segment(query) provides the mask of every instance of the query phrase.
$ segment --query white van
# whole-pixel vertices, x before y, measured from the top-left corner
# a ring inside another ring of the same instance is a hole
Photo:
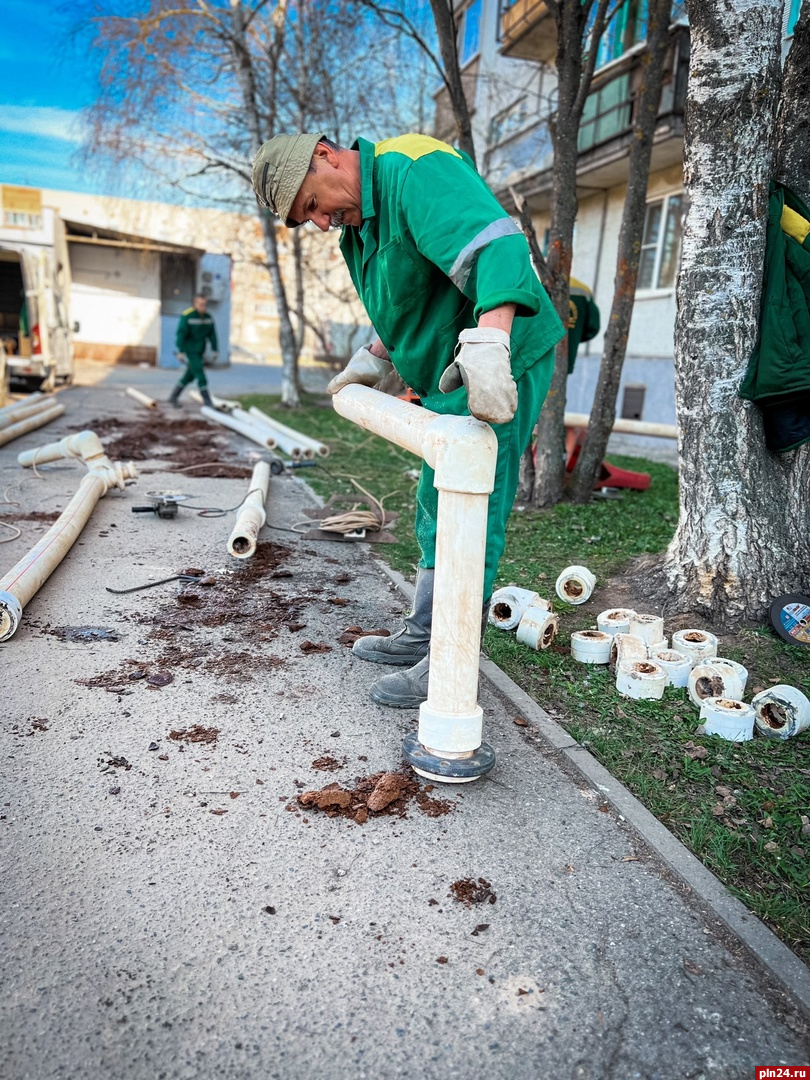
[[[28,390],[52,390],[57,382],[69,383],[73,376],[73,349],[68,311],[69,297],[69,270],[62,222],[57,217],[54,223],[54,246],[46,246],[0,237],[0,340],[5,351],[9,382],[22,384]]]

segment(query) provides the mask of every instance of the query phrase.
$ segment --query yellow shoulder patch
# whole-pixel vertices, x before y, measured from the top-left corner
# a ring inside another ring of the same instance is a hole
[[[391,152],[401,153],[412,160],[416,160],[434,152],[444,152],[456,157],[462,156],[453,147],[430,136],[419,134],[407,134],[387,139],[375,144],[375,157]]]
[[[592,295],[591,289],[588,286],[571,276],[569,280],[569,293],[587,296],[589,299]]]
[[[194,307],[192,306],[182,312],[182,315],[185,316],[190,314],[195,311]]]
[[[781,221],[781,227],[784,232],[792,236],[802,245],[810,230],[810,223],[800,215],[785,205],[782,210]]]

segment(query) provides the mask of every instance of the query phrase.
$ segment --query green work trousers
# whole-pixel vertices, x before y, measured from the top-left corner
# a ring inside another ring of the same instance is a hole
[[[181,389],[196,379],[199,389],[202,390],[207,388],[207,378],[203,362],[203,353],[185,352],[187,363],[186,369],[179,381],[178,385]]]
[[[551,380],[555,355],[553,348],[517,380],[518,404],[516,414],[510,422],[491,426],[497,438],[498,450],[493,493],[489,496],[483,601],[488,602],[491,597],[499,563],[505,547],[505,531],[519,482],[520,460],[529,443]],[[435,554],[438,492],[434,485],[434,471],[423,461],[417,492],[415,531],[422,553],[420,567],[431,568],[435,566]],[[469,415],[466,387],[461,387],[449,394],[433,394],[422,399],[425,407],[440,414]]]

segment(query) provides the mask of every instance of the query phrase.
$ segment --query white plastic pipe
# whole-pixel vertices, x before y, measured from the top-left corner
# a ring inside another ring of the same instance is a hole
[[[311,460],[315,456],[314,452],[310,447],[306,447],[298,441],[274,426],[263,421],[250,412],[237,408],[231,414],[244,423],[251,424],[259,431],[273,439],[277,448],[294,460],[305,459]]]
[[[275,441],[266,430],[252,424],[247,424],[235,418],[230,414],[221,412],[213,408],[203,406],[200,411],[203,416],[242,435],[266,449],[274,449],[276,445]]]
[[[54,403],[47,408],[39,410],[21,420],[6,427],[0,428],[0,445],[4,445],[13,440],[52,421],[64,413],[66,408],[62,405]]]
[[[154,399],[150,397],[133,387],[128,387],[125,392],[127,396],[131,397],[132,399],[150,409],[153,410],[158,408],[158,402]]]
[[[677,439],[678,431],[677,426],[659,423],[638,421],[627,419],[617,418],[614,422],[612,431],[619,433],[624,433]],[[589,414],[564,413],[564,423],[566,427],[588,427],[590,419]]]
[[[554,640],[559,628],[559,619],[542,600],[540,603],[531,605],[524,613],[517,628],[516,638],[518,642],[538,651],[544,650],[550,646]]]
[[[612,636],[618,633],[630,633],[630,620],[636,613],[633,609],[619,608],[614,608],[600,613],[597,617],[597,628],[601,631],[608,633]]]
[[[236,521],[228,542],[228,551],[232,556],[243,559],[249,558],[255,553],[259,533],[266,520],[265,503],[268,495],[270,468],[268,462],[260,461],[254,467],[251,478],[249,492],[237,515]]]
[[[39,403],[45,400],[51,400],[51,395],[47,396],[40,392],[36,392],[25,397],[19,400],[9,402],[0,408],[0,421],[8,413],[16,410],[20,408],[26,408]]]
[[[710,697],[702,700],[700,707],[700,718],[704,733],[708,735],[716,735],[733,742],[749,741],[753,738],[755,719],[755,712],[752,706],[739,700],[720,697]]]
[[[240,402],[221,398],[209,391],[209,394],[213,403],[217,408],[230,412],[240,407]],[[202,394],[196,387],[189,391],[189,398],[200,404],[204,404]]]
[[[488,497],[493,490],[498,441],[490,426],[471,417],[443,416],[360,385],[348,385],[332,398],[337,413],[423,458],[435,472],[434,483],[438,491],[436,557],[428,698],[420,707],[418,740],[427,751],[445,758],[472,758],[482,743],[483,714],[477,700]]]
[[[54,444],[18,456],[20,464],[55,460],[59,457],[79,457],[88,465],[88,472],[83,478],[76,493],[53,525],[34,547],[0,580],[0,641],[10,638],[15,633],[26,605],[63,559],[79,535],[100,498],[113,486],[123,489],[126,479],[137,479],[137,471],[132,463],[112,463],[103,452],[100,441],[94,433],[86,431]],[[55,453],[60,446],[65,453]]]
[[[611,634],[598,630],[574,631],[571,635],[571,655],[573,659],[581,663],[600,665],[609,663],[613,638]]]
[[[330,450],[327,445],[315,439],[285,425],[253,405],[248,411],[251,416],[281,433],[285,434],[296,441],[303,449],[312,449],[314,455],[324,457],[329,456]]]
[[[29,401],[17,402],[0,410],[0,428],[7,427],[30,416],[48,409],[57,403],[56,398],[51,396],[36,395],[35,400]]]
[[[560,574],[555,585],[556,593],[561,600],[573,605],[578,605],[586,602],[590,597],[596,584],[596,578],[588,568],[580,565],[573,565],[564,569]]]
[[[495,591],[492,596],[488,618],[490,624],[504,631],[516,630],[527,609],[533,605],[551,607],[541,600],[537,592],[515,586],[506,586]]]
[[[802,691],[787,684],[778,684],[755,695],[751,703],[756,715],[756,727],[759,734],[772,739],[785,739],[795,736],[810,727],[810,701]]]

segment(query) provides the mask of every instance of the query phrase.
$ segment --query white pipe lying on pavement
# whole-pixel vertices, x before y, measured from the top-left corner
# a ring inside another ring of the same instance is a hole
[[[266,520],[265,504],[268,493],[270,470],[269,464],[265,461],[258,461],[254,467],[251,478],[249,491],[243,504],[239,510],[235,524],[228,542],[228,552],[235,557],[245,559],[250,557],[255,553],[259,533]]]
[[[254,414],[237,408],[233,414],[238,417],[245,423],[250,423],[258,430],[263,432],[270,436],[280,450],[294,460],[314,458],[314,452],[311,447],[305,447],[297,437],[293,438],[283,430],[270,423],[269,418],[262,420]]]
[[[10,638],[18,627],[25,606],[60,563],[78,537],[100,498],[114,485],[123,490],[126,479],[137,479],[137,471],[132,463],[112,463],[105,455],[98,436],[94,432],[85,431],[35,451],[18,455],[18,463],[25,465],[68,457],[81,458],[88,467],[88,472],[83,478],[76,493],[53,525],[34,547],[0,580],[0,641]]]
[[[203,416],[242,435],[267,449],[274,449],[277,443],[267,429],[261,428],[255,424],[248,424],[229,413],[223,413],[216,409],[203,406],[200,411]]]
[[[5,427],[0,427],[0,445],[4,445],[13,440],[54,420],[65,412],[65,405],[54,403],[45,408],[34,412],[27,417]]]
[[[315,455],[323,457],[329,456],[330,450],[327,445],[313,438],[291,428],[274,418],[269,416],[253,405],[249,410],[250,415],[262,422],[294,439],[304,448],[311,448]]]
[[[0,409],[0,428],[4,428],[16,423],[21,420],[50,408],[58,402],[54,396],[45,397],[39,394],[36,401],[17,402],[12,406]]]
[[[493,489],[497,450],[496,436],[488,425],[469,416],[441,415],[355,383],[344,387],[332,400],[338,414],[420,456],[434,469],[438,500],[436,552],[428,698],[421,706],[418,733],[419,753],[406,752],[413,767],[419,774],[442,781],[457,782],[472,780],[490,770],[495,759],[490,747],[482,743],[483,712],[477,700],[488,498]],[[431,765],[421,768],[415,763],[423,752],[433,758]]]
[[[39,407],[42,402],[52,400],[52,396],[38,392],[31,394],[20,400],[12,401],[0,408],[0,423],[10,413],[22,409],[26,409],[35,405]]]
[[[125,393],[139,403],[150,409],[158,409],[158,402],[154,399],[141,392],[135,388],[131,387],[127,387]]]

